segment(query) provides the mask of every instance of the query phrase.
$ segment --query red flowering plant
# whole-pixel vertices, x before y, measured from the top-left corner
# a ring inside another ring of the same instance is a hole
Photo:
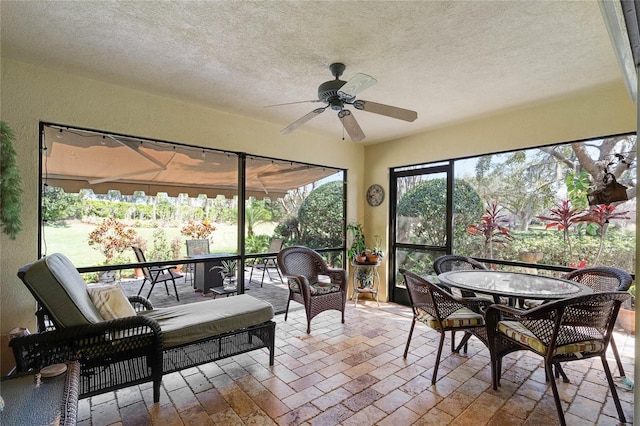
[[[216,230],[215,226],[207,220],[199,222],[200,221],[189,220],[186,225],[181,228],[181,234],[186,236],[192,239],[209,239],[210,235]]]
[[[563,231],[564,240],[565,240],[568,246],[569,254],[569,259],[573,259],[573,255],[569,231],[570,227],[578,223],[587,221],[585,216],[589,213],[581,209],[573,208],[569,200],[562,200],[560,204],[555,207],[557,208],[550,209],[550,216],[536,216],[537,218],[547,222],[546,229],[555,228]]]
[[[121,260],[127,261],[129,259],[120,259],[122,253],[133,245],[137,237],[137,232],[133,229],[129,228],[127,229],[125,224],[114,218],[107,218],[90,233],[88,239],[88,244],[103,254],[106,257],[105,264],[121,263]]]
[[[615,212],[616,206],[608,204],[601,204],[592,207],[589,211],[587,211],[583,219],[585,221],[596,224],[599,228],[600,243],[598,252],[594,263],[597,263],[598,260],[604,247],[604,243],[609,223],[611,219],[618,219],[627,220],[631,218],[628,215],[629,211]]]
[[[484,257],[493,258],[493,247],[494,243],[503,246],[513,240],[509,230],[506,226],[508,222],[506,215],[500,213],[502,209],[497,202],[493,202],[488,205],[481,219],[480,225],[469,225],[466,231],[473,235],[479,235],[484,237]]]

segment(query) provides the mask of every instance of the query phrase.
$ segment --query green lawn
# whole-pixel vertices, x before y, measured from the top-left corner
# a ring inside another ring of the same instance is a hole
[[[104,263],[104,255],[88,245],[88,235],[97,225],[74,221],[65,223],[64,226],[45,226],[43,236],[43,254],[50,254],[58,252],[65,254],[77,267],[98,265]],[[237,227],[233,225],[216,224],[217,229],[213,232],[211,251],[221,253],[235,253],[237,245]],[[154,228],[135,228],[139,235],[147,240],[148,251],[152,246]],[[187,237],[181,236],[179,228],[164,228],[169,244],[174,237],[178,236],[185,241]],[[272,224],[266,224],[257,227],[256,233],[270,233],[274,230]],[[135,257],[132,251],[125,253],[130,256],[131,262],[135,262]],[[186,246],[183,242],[182,257],[186,256]]]

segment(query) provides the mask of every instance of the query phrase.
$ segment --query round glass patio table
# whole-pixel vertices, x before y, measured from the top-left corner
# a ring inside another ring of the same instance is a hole
[[[514,272],[475,270],[448,271],[437,276],[440,282],[452,287],[490,295],[506,297],[510,299],[556,300],[589,294],[594,291],[587,286],[577,282],[547,276]]]

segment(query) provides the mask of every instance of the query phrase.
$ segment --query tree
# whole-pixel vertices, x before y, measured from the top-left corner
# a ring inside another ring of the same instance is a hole
[[[399,201],[397,210],[399,225],[399,234],[405,234],[399,239],[416,243],[440,246],[444,246],[446,242],[446,179],[439,178],[422,182],[405,193]],[[464,180],[456,179],[454,183],[454,240],[465,237],[467,225],[475,221],[483,212],[483,203],[476,191]]]
[[[482,198],[497,200],[516,220],[516,224],[521,230],[526,231],[533,218],[541,211],[546,209],[553,204],[555,195],[556,171],[555,167],[544,158],[529,158],[524,150],[508,154],[489,155],[481,157],[476,165],[476,175],[473,181],[474,186]]]
[[[264,207],[264,202],[255,200],[252,196],[247,202],[245,208],[245,223],[247,227],[247,236],[254,236],[254,228],[257,224],[269,221],[272,217],[271,212]]]
[[[630,188],[627,192],[630,200],[636,196],[636,188],[634,183],[637,139],[635,134],[630,135],[618,136],[586,142],[576,142],[569,145],[563,145],[539,148],[540,150],[557,161],[571,171],[578,172],[584,170],[591,176],[591,185],[599,185],[604,179],[605,171],[614,175],[617,181]]]
[[[301,239],[300,243],[312,248],[333,247],[338,247],[342,245],[344,241],[343,190],[343,181],[333,181],[321,185],[311,192],[308,197],[304,200],[299,209],[298,217]]]
[[[42,218],[48,222],[53,222],[62,220],[77,216],[78,207],[80,206],[80,196],[75,194],[66,194],[62,188],[58,187],[51,187],[47,186],[43,194],[42,203]]]

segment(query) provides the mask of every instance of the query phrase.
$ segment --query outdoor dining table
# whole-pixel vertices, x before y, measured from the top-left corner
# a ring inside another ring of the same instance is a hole
[[[438,275],[439,281],[447,286],[477,293],[492,295],[497,304],[501,296],[509,299],[511,305],[516,300],[522,300],[526,299],[547,301],[558,300],[570,297],[585,295],[594,292],[591,288],[581,283],[548,276],[515,272],[484,270],[460,270],[447,272]]]

